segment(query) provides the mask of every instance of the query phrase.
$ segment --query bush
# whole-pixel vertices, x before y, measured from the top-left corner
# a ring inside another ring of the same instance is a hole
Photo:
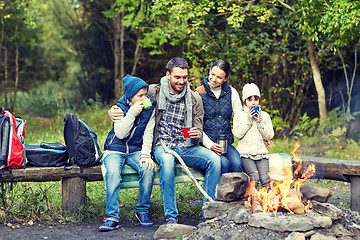
[[[42,85],[41,87],[31,91],[29,93],[23,92],[18,92],[17,103],[17,109],[20,109],[21,112],[27,113],[31,115],[43,117],[62,117],[66,115],[66,113],[90,110],[98,110],[102,103],[98,94],[96,99],[80,99],[80,93],[72,86],[63,86],[63,84],[59,82],[53,82],[49,81]]]

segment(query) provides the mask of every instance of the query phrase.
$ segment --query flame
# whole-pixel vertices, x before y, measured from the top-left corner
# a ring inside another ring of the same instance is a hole
[[[301,177],[295,180],[293,179],[293,175],[291,167],[284,169],[283,174],[285,175],[285,179],[281,181],[271,181],[270,187],[265,187],[261,189],[257,190],[255,187],[255,182],[253,179],[250,184],[251,188],[248,200],[250,210],[253,214],[254,211],[259,211],[257,207],[258,202],[260,203],[261,209],[260,211],[267,212],[275,212],[282,208],[287,210],[294,215],[295,213],[289,206],[291,203],[299,201],[303,208],[296,212],[304,213],[304,212],[310,209],[310,200],[305,204],[302,203],[300,188],[304,182],[315,174],[315,166],[312,164],[308,166],[307,170],[302,173]],[[296,151],[299,149],[300,145],[296,142],[294,148],[291,153],[295,162],[297,162],[297,169],[294,171],[294,175],[298,176],[300,171],[302,167],[302,162],[300,157],[296,155]],[[297,197],[299,199],[294,199]]]

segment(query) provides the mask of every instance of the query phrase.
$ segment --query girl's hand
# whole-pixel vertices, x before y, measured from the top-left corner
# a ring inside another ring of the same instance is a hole
[[[253,115],[253,118],[257,121],[261,120],[261,110],[259,110],[258,113]]]

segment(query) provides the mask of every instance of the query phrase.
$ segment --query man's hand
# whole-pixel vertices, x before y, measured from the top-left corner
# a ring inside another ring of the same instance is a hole
[[[151,158],[147,157],[142,157],[140,160],[140,167],[142,168],[143,163],[146,164],[146,169],[152,170],[150,169],[155,169],[155,163]]]
[[[198,129],[196,127],[192,127],[189,131],[188,134],[189,132],[190,138],[192,138],[196,139],[200,138],[200,135]]]
[[[124,116],[124,114],[122,110],[118,106],[114,105],[109,109],[108,114],[111,120],[114,122],[118,120],[121,120]]]

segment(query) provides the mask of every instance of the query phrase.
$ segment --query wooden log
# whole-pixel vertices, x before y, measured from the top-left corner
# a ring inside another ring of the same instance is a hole
[[[251,192],[251,207],[252,213],[254,213],[263,212],[260,202],[256,194],[255,188],[253,188],[253,190]]]
[[[81,177],[75,177],[67,178],[69,177],[66,177],[62,178],[62,209],[72,211],[77,209],[83,205],[86,201],[86,179]]]
[[[351,195],[350,206],[351,210],[360,212],[360,177],[356,176],[352,176],[351,178],[350,176],[351,190]]]
[[[350,176],[360,176],[360,161],[356,160],[346,160],[334,159],[315,157],[301,156],[302,163],[302,167],[299,175],[293,177],[300,177],[303,172],[307,169],[310,164],[315,164],[315,174],[312,178],[319,179],[323,179],[336,180],[341,181],[350,182]],[[297,169],[298,163],[293,160],[293,169]]]

